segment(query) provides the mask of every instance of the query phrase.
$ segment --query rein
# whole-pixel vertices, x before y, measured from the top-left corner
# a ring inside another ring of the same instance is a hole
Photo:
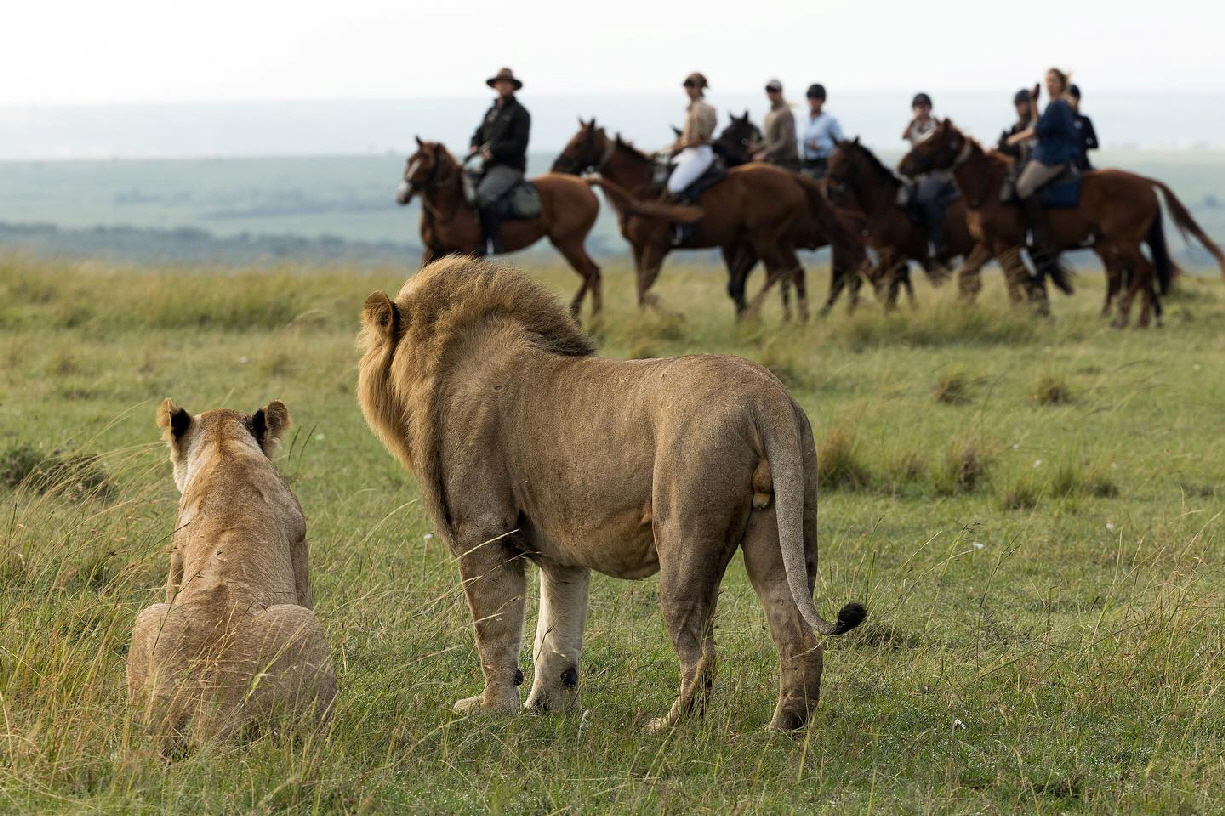
[[[950,169],[956,168],[968,160],[972,152],[972,146],[970,140],[963,136],[963,145],[951,164]]]

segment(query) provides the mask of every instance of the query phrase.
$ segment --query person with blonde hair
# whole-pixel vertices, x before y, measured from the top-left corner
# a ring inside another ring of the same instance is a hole
[[[1080,136],[1075,125],[1075,115],[1068,97],[1070,81],[1069,75],[1057,68],[1052,68],[1046,73],[1045,82],[1050,102],[1034,124],[1009,138],[1009,145],[1034,142],[1030,159],[1017,179],[1016,192],[1023,206],[1031,237],[1031,255],[1041,274],[1050,274],[1057,285],[1064,278],[1058,267],[1057,250],[1051,245],[1045,211],[1037,195],[1038,190],[1064,173],[1080,156]]]

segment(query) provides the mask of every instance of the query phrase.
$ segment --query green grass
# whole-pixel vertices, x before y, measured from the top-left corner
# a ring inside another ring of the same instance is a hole
[[[455,566],[431,533],[414,484],[366,429],[354,400],[356,316],[371,289],[399,287],[403,270],[154,270],[0,260],[0,461],[14,473],[65,473],[63,462],[87,463],[91,480],[0,486],[0,812],[9,812],[918,813],[1204,813],[1225,802],[1225,625],[1221,510],[1225,472],[1225,291],[1217,280],[1185,282],[1164,330],[1114,332],[1097,318],[1101,280],[1086,273],[1076,298],[1056,297],[1050,322],[1007,311],[997,272],[989,271],[981,306],[959,310],[950,289],[921,289],[921,309],[886,316],[870,301],[860,315],[782,326],[774,298],[759,324],[734,325],[719,271],[688,264],[665,269],[658,291],[685,320],[637,315],[627,268],[606,270],[606,317],[594,331],[608,356],[720,351],[761,359],[789,383],[842,476],[824,476],[818,600],[828,613],[849,599],[865,601],[872,616],[861,629],[828,643],[823,701],[811,727],[795,736],[765,733],[777,686],[775,656],[759,605],[736,559],[722,587],[717,630],[721,661],[710,715],[658,736],[645,733],[646,720],[666,712],[676,688],[676,664],[657,610],[656,583],[594,579],[582,675],[582,716],[457,717],[450,704],[480,689],[480,675]],[[135,612],[160,597],[177,499],[153,409],[167,395],[193,411],[223,406],[251,409],[283,398],[296,423],[278,459],[308,515],[317,606],[335,653],[341,689],[329,730],[213,747],[168,764],[152,752],[125,710],[124,655]],[[578,280],[564,267],[531,270],[568,299]],[[1072,400],[1036,398],[1052,382]]]

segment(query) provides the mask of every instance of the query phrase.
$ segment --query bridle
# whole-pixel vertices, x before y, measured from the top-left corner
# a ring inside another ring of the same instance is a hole
[[[439,151],[435,151],[431,157],[431,165],[425,179],[420,182],[414,182],[406,177],[410,174],[406,169],[405,180],[409,185],[410,190],[414,192],[431,189],[444,180],[443,175],[443,162],[439,156]],[[426,196],[421,196],[422,209],[433,218],[440,215],[438,209],[430,202]],[[410,170],[412,166],[411,160],[409,166]]]

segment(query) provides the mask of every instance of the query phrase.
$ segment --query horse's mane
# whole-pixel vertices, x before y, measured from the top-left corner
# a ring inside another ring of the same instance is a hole
[[[395,301],[405,315],[405,339],[413,346],[418,365],[425,369],[435,369],[463,335],[483,323],[497,320],[514,322],[534,346],[547,352],[567,356],[586,356],[594,353],[595,347],[590,338],[584,334],[551,292],[533,280],[512,268],[468,257],[456,257],[435,262],[419,272],[404,285]]]
[[[897,177],[893,170],[887,167],[876,155],[876,154],[865,145],[856,140],[842,143],[849,146],[853,149],[856,149],[864,155],[875,172],[887,179],[889,183],[895,186],[900,186],[901,182]]]
[[[615,142],[616,146],[623,148],[629,151],[632,155],[641,160],[649,162],[654,162],[653,158],[648,154],[642,151],[638,148],[629,140],[624,138],[618,132],[615,136]]]

